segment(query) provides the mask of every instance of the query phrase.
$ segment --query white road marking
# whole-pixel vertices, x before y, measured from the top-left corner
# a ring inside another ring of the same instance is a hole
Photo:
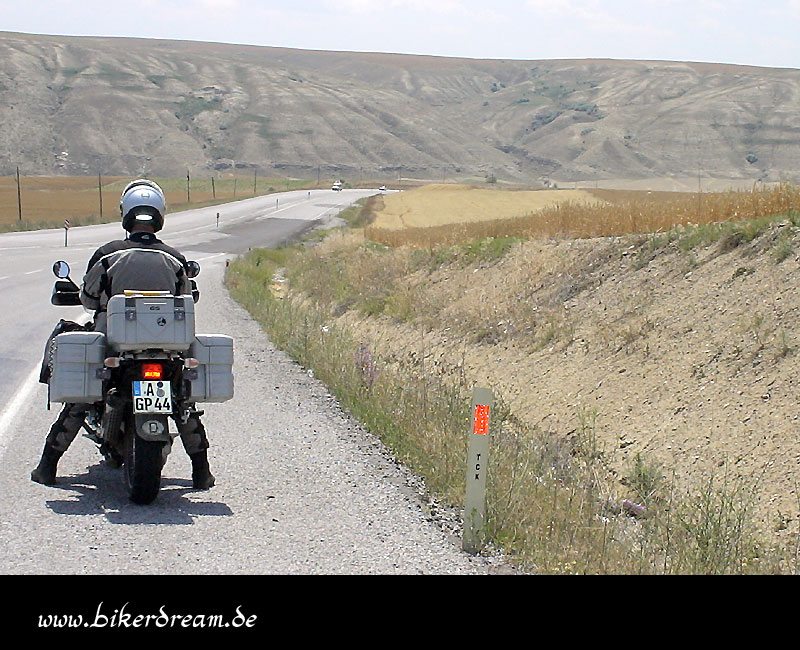
[[[228,253],[222,252],[220,253],[219,253],[208,255],[204,257],[198,257],[193,260],[198,262],[202,261],[207,261],[213,259],[217,257],[228,255]]]
[[[40,370],[40,366],[36,365],[31,371],[12,398],[8,402],[0,414],[0,457],[5,451],[5,449],[10,439],[9,433],[13,424],[19,413],[28,403],[29,398],[38,384]],[[85,314],[75,321],[84,324],[90,319],[90,315]]]
[[[38,380],[40,368],[35,366],[0,415],[0,457],[4,452],[10,437],[8,433],[18,414],[21,409],[28,404],[29,397],[36,387]]]

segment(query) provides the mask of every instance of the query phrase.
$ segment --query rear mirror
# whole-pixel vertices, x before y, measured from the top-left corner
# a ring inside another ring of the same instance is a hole
[[[56,277],[64,279],[69,278],[70,268],[67,262],[63,261],[56,261],[53,266],[53,272]]]
[[[187,274],[189,278],[193,278],[198,276],[200,272],[200,266],[198,262],[194,261],[188,261],[186,265]]]

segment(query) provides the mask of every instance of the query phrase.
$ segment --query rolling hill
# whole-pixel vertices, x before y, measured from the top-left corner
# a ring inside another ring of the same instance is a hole
[[[133,174],[174,175],[253,170],[260,174],[298,177],[387,178],[414,177],[440,181],[455,178],[492,178],[538,184],[649,178],[728,179],[742,182],[788,180],[800,178],[800,70],[676,62],[600,60],[478,60],[390,54],[329,52],[180,41],[35,35],[0,32],[0,175],[13,174],[17,164],[25,174]]]

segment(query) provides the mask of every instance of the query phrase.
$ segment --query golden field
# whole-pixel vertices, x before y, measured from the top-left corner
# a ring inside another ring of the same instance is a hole
[[[679,226],[741,221],[800,210],[800,191],[790,183],[771,186],[754,185],[753,189],[710,193],[637,191],[631,190],[570,190],[512,191],[471,189],[466,187],[434,185],[406,192],[380,197],[370,205],[372,221],[365,231],[366,238],[391,246],[409,245],[421,248],[454,244],[487,237],[549,238],[553,237],[584,238],[663,232]]]
[[[21,177],[20,182],[19,202],[16,177],[0,177],[0,230],[31,229],[62,226],[64,219],[69,219],[72,225],[85,225],[119,219],[119,200],[123,187],[134,178],[105,176],[61,177]],[[311,185],[306,181],[260,178],[250,175],[215,178],[212,186],[212,178],[190,178],[188,196],[186,178],[153,178],[164,189],[170,211],[198,207],[216,202],[226,202],[281,190],[295,189]],[[100,209],[102,191],[102,218]],[[20,220],[20,201],[22,216]]]
[[[12,226],[20,221],[20,205],[17,198],[21,199],[22,221],[29,223],[48,223],[66,219],[86,219],[92,217],[98,218],[100,197],[97,177],[21,177],[20,182],[20,191],[18,196],[16,177],[0,177],[0,226]],[[102,180],[103,202],[103,216],[116,216],[119,194],[125,182],[122,178],[109,177]]]
[[[598,199],[585,190],[559,190],[509,191],[477,188],[461,185],[434,184],[403,192],[384,196],[384,206],[377,214],[373,224],[376,229],[397,230],[410,228],[431,227],[460,223],[465,223],[521,217],[568,202],[579,204],[597,203]]]

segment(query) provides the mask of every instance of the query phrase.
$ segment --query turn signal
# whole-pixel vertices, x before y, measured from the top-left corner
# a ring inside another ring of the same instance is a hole
[[[148,380],[157,380],[162,379],[163,372],[163,368],[162,364],[156,363],[148,363],[142,365],[142,375],[143,379]]]
[[[108,368],[116,368],[120,366],[120,357],[109,357],[104,359],[104,366]]]
[[[184,367],[190,369],[196,368],[200,365],[198,359],[189,357],[184,360]]]

